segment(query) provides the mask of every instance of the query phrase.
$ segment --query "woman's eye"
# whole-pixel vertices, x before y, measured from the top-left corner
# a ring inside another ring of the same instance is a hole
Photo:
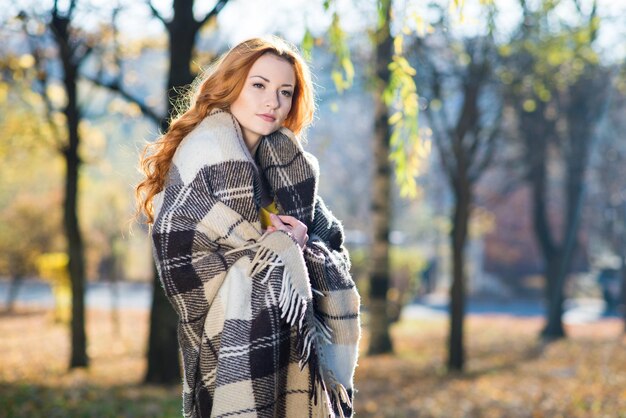
[[[283,90],[281,93],[284,95],[282,96],[288,97],[292,97],[292,92],[287,90]]]
[[[254,82],[253,87],[258,88],[262,88],[265,86],[261,83],[255,83]]]

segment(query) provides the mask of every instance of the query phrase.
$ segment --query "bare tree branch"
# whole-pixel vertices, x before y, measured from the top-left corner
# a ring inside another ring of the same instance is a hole
[[[68,8],[66,16],[65,17],[69,20],[67,21],[71,20],[73,12],[74,12],[77,4],[76,0],[71,0]],[[56,4],[56,1],[55,2]]]
[[[73,48],[73,52],[74,62],[78,67],[87,59],[94,49],[93,45],[90,45],[85,42],[80,42],[80,44]],[[82,51],[79,51],[79,48],[82,48]]]
[[[218,1],[214,7],[204,18],[197,22],[197,26],[198,30],[200,28],[211,19],[219,14],[219,13],[228,2],[228,0],[218,0]]]
[[[581,5],[579,0],[573,0],[573,3],[577,11],[582,15],[582,10]]]
[[[500,129],[502,117],[502,112],[500,112],[493,126],[494,126],[487,138],[483,140],[484,144],[482,146],[484,152],[481,158],[475,158],[476,163],[470,169],[469,177],[471,178],[472,182],[477,181],[481,175],[492,163],[496,147],[496,140],[500,133]]]
[[[427,108],[424,112],[431,128],[433,133],[434,142],[440,156],[441,163],[448,175],[454,173],[454,161],[451,160],[451,153],[448,147],[446,146],[448,134],[444,128],[439,127],[436,118],[431,110]]]
[[[170,24],[170,22],[166,21],[164,18],[160,13],[154,6],[151,1],[152,0],[146,0],[146,4],[150,9],[154,17],[161,21],[166,28],[169,28]]]
[[[470,139],[469,144],[465,147],[467,152],[469,161],[474,161],[477,153],[483,143],[484,131],[481,120],[477,116],[477,119],[474,123],[469,132],[471,135],[466,136]]]
[[[123,98],[132,103],[136,104],[141,110],[143,114],[154,122],[154,123],[159,124],[161,120],[164,116],[159,114],[143,102],[126,91],[117,80],[113,82],[107,82],[88,76],[82,76],[87,80],[99,86],[107,88],[120,94]]]
[[[118,7],[113,10],[111,24],[113,32],[113,55],[117,69],[117,74],[113,76],[114,80],[107,82],[103,80],[103,67],[101,66],[96,76],[91,76],[83,75],[82,77],[92,83],[93,85],[103,87],[117,93],[127,101],[135,104],[140,108],[143,114],[158,125],[164,116],[159,114],[138,98],[134,96],[122,86],[122,81],[121,72],[122,64],[119,39],[118,40],[117,19],[121,9]]]
[[[41,91],[40,96],[44,102],[46,121],[52,133],[52,145],[58,152],[62,152],[66,145],[63,140],[62,135],[58,127],[54,122],[53,114],[56,109],[54,107],[47,93],[48,79],[48,73],[45,67],[42,57],[41,49],[37,45],[33,36],[28,31],[27,22],[24,18],[22,21],[22,29],[25,35],[33,57],[34,57],[38,75],[36,79],[36,83],[39,84]]]
[[[597,15],[597,0],[594,0],[589,18],[589,25],[590,25],[592,29],[590,35],[590,43],[592,43],[596,40],[599,27],[599,25],[595,25],[594,22],[593,22]]]

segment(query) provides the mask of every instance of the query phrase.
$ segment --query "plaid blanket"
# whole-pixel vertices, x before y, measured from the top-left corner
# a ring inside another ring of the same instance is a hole
[[[352,416],[353,376],[356,364],[360,334],[358,293],[349,273],[350,261],[343,244],[343,228],[317,194],[318,167],[315,158],[304,151],[292,133],[284,128],[262,139],[254,159],[246,148],[238,122],[226,111],[215,110],[183,140],[176,151],[165,187],[154,199],[156,217],[152,230],[154,255],[163,288],[179,316],[178,336],[183,366],[183,416],[188,417],[285,417]],[[262,233],[259,217],[259,187],[261,176],[265,176],[280,213],[295,216],[307,225],[310,238],[304,250],[285,232]]]

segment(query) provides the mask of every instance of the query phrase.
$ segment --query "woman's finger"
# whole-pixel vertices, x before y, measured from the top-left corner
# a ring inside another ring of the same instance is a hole
[[[283,223],[290,226],[295,230],[299,232],[304,232],[305,234],[308,229],[306,225],[295,217],[287,215],[278,215],[278,216]]]
[[[279,215],[271,214],[270,218],[275,229],[273,230],[282,230],[287,232],[297,241],[301,248],[303,248],[308,240],[308,236],[307,231],[308,229],[306,225],[296,218],[288,215]]]
[[[299,224],[300,224],[304,225],[301,221],[294,217],[289,215],[277,215],[282,222],[289,225],[293,227],[295,227]]]
[[[277,217],[281,219],[281,221],[285,222],[286,223],[290,223],[290,224],[297,219],[289,215],[276,215]]]
[[[284,223],[282,221],[280,217],[272,213],[270,215],[270,219],[272,223],[273,226],[277,229],[285,229],[286,227]]]

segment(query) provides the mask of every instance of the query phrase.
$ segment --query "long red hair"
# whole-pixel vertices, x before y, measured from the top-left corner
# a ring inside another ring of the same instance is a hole
[[[140,160],[140,168],[146,177],[136,187],[137,215],[146,215],[146,223],[151,224],[155,221],[152,201],[155,195],[162,191],[175,151],[185,136],[191,132],[213,109],[229,110],[230,105],[236,100],[242,89],[250,68],[259,57],[267,53],[273,54],[288,61],[293,67],[296,79],[290,111],[283,125],[298,135],[312,122],[315,106],[313,86],[308,66],[294,46],[277,37],[273,36],[265,38],[253,38],[242,42],[232,48],[215,62],[210,68],[196,79],[182,101],[189,103],[171,119],[167,132],[144,148]]]

